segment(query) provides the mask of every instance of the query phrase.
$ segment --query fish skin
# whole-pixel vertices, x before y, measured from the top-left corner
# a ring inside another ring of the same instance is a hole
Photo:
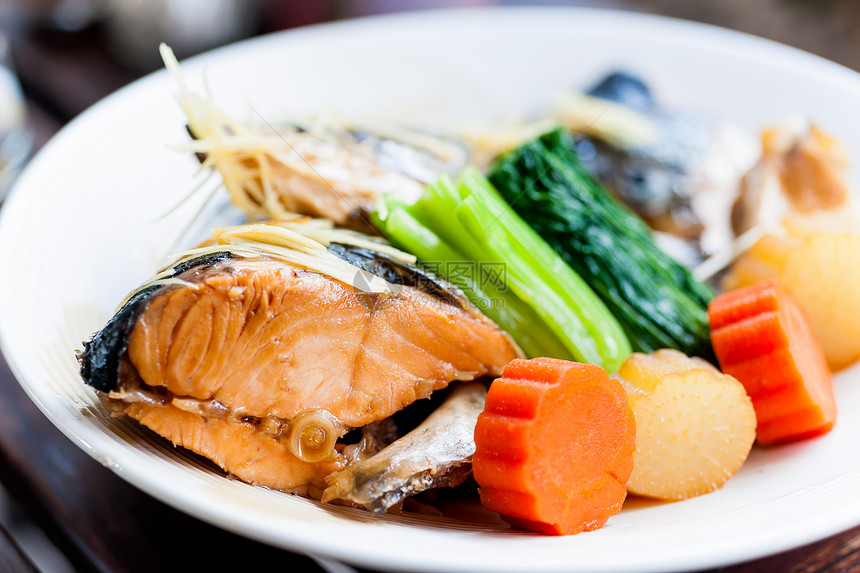
[[[407,497],[434,487],[460,483],[471,474],[471,457],[475,452],[474,431],[478,416],[483,410],[488,389],[482,383],[472,382],[455,387],[444,403],[416,428],[375,455],[326,478],[327,487],[322,496],[323,502],[340,499],[358,504],[375,513],[384,512]]]
[[[117,391],[121,367],[121,359],[127,350],[128,338],[146,302],[160,289],[155,286],[138,292],[114,315],[103,329],[95,334],[90,341],[84,343],[84,350],[77,355],[82,377],[87,384],[102,392]],[[185,261],[174,268],[170,277],[174,278],[193,269],[204,270],[219,262],[231,257],[230,253],[225,252],[206,255]]]
[[[365,271],[380,277],[390,283],[402,286],[408,286],[417,288],[447,303],[475,313],[479,312],[472,305],[467,303],[467,299],[464,293],[456,286],[438,277],[428,270],[404,263],[384,254],[360,247],[336,243],[332,243],[328,248],[329,252]]]
[[[650,90],[643,80],[625,71],[617,70],[608,74],[589,90],[588,95],[615,102],[640,112],[649,114],[657,112],[657,105]]]

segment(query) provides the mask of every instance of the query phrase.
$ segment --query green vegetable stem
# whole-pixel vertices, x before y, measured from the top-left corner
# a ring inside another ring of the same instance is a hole
[[[405,204],[393,198],[385,197],[374,216],[376,223],[394,244],[414,254],[451,282],[460,287],[478,308],[511,334],[528,356],[549,356],[599,364],[611,371],[616,370],[631,351],[630,344],[621,326],[603,302],[564,260],[527,224],[512,210],[484,176],[472,168],[464,171],[455,183],[445,175],[429,187],[415,204]],[[484,272],[489,265],[503,273]]]

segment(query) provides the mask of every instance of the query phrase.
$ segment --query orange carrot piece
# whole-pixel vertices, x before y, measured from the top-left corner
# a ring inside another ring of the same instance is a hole
[[[819,342],[802,310],[792,297],[780,289],[774,280],[768,280],[750,286],[725,293],[713,299],[709,306],[709,317],[712,343],[723,371],[741,382],[752,400],[757,420],[757,441],[762,445],[796,440],[822,434],[831,429],[836,419],[836,408],[833,393],[832,377]]]
[[[505,368],[503,376],[492,383],[483,412],[479,417],[475,431],[476,452],[473,457],[473,474],[479,485],[482,504],[515,526],[548,534],[563,535],[598,529],[620,510],[626,495],[625,485],[632,471],[635,445],[635,421],[623,387],[598,366],[548,358],[537,358],[529,360],[514,360]]]

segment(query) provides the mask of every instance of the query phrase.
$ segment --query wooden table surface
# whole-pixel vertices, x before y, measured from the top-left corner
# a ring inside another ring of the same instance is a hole
[[[68,440],[43,416],[24,393],[5,363],[0,357],[0,480],[22,513],[41,528],[79,571],[127,572],[252,570],[265,566],[296,572],[317,572],[325,569],[308,557],[271,548],[212,527],[167,506],[134,488],[85,454]],[[13,37],[13,56],[28,100],[31,126],[39,147],[68,120],[99,99],[137,76],[105,55],[98,28],[73,35],[53,33],[22,33]],[[782,554],[720,570],[726,573],[860,571],[860,526],[829,539]],[[37,570],[0,526],[0,571],[33,571]]]

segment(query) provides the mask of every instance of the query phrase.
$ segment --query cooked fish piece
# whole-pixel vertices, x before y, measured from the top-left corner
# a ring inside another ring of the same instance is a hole
[[[422,183],[434,182],[442,172],[453,176],[468,164],[469,150],[465,144],[458,140],[403,127],[380,124],[357,124],[337,130],[338,138],[348,145],[357,145],[381,167],[404,174]]]
[[[770,229],[778,229],[784,219],[790,218],[826,232],[854,232],[860,225],[860,211],[855,195],[846,182],[847,154],[841,144],[815,126],[800,118],[794,118],[762,132],[762,157],[743,179],[742,191],[733,209],[732,216],[733,229],[738,236],[762,224]]]
[[[326,479],[328,486],[321,497],[324,502],[339,499],[350,501],[376,513],[381,513],[410,496],[434,487],[459,484],[471,474],[471,458],[475,450],[474,431],[478,416],[483,410],[487,392],[486,386],[479,383],[467,383],[454,388],[443,404],[415,429],[370,458],[352,465]]]
[[[212,102],[189,91],[179,75],[177,62],[168,48],[162,46],[162,55],[166,65],[174,74],[180,89],[180,101],[188,121],[187,129],[194,141],[180,148],[195,153],[204,166],[218,172],[235,205],[251,219],[289,219],[302,215],[326,218],[339,225],[375,233],[370,221],[378,196],[392,194],[411,202],[418,198],[426,184],[445,172],[453,173],[465,166],[468,156],[465,146],[458,141],[402,127],[364,124],[358,125],[322,118],[298,120],[287,123],[268,120],[258,114],[249,121],[241,121],[222,112]]]
[[[694,111],[668,110],[661,107],[643,80],[625,72],[612,72],[585,93],[576,92],[560,95],[550,115],[525,122],[502,123],[484,131],[467,132],[462,135],[474,147],[472,162],[483,166],[499,155],[562,124],[575,135],[575,151],[587,169],[604,183],[614,195],[646,221],[654,230],[674,236],[672,256],[680,252],[685,263],[694,255],[694,263],[730,244],[733,238],[730,221],[731,206],[738,194],[740,179],[759,157],[759,148],[753,136],[739,126],[722,118]]]
[[[292,249],[280,244],[260,249],[261,224],[227,230],[192,257],[161,274],[159,278],[132,295],[102,331],[94,336],[80,356],[82,378],[98,390],[112,412],[131,416],[173,442],[212,459],[226,471],[250,483],[311,495],[320,494],[324,476],[347,465],[336,441],[350,429],[381,420],[454,381],[500,374],[505,364],[521,353],[510,337],[475,309],[454,286],[390,255],[354,244],[330,243],[327,248],[301,235]],[[344,268],[355,271],[353,282],[336,279]],[[242,237],[238,244],[218,244],[225,238]]]
[[[562,103],[560,114],[563,122],[579,133],[577,151],[587,168],[601,179],[619,199],[640,215],[653,228],[695,243],[705,255],[716,252],[732,241],[730,218],[731,206],[738,194],[740,179],[759,157],[759,148],[753,136],[739,126],[724,119],[701,113],[660,109],[643,80],[622,72],[614,72],[603,79],[585,95],[570,96]]]

